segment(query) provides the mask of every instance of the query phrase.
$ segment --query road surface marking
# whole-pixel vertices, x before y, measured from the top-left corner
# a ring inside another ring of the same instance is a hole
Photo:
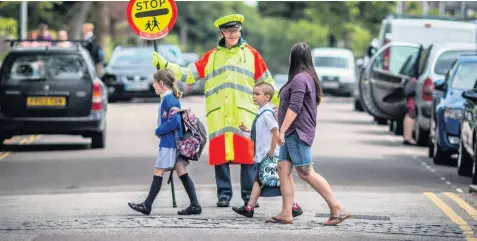
[[[463,193],[463,190],[459,188],[457,188],[456,191],[460,193]]]
[[[424,192],[423,194],[428,198],[442,211],[447,215],[452,222],[456,223],[463,232],[466,239],[466,240],[471,241],[477,241],[477,238],[474,238],[471,226],[451,208],[443,201],[433,193],[429,192]]]
[[[455,202],[469,214],[475,220],[477,220],[477,210],[476,210],[472,207],[464,200],[458,196],[453,193],[447,192],[444,193],[444,194]]]
[[[18,143],[21,145],[27,145],[32,143],[35,141],[39,140],[41,137],[40,135],[32,135],[23,139]],[[6,144],[13,144],[13,142],[20,139],[20,136],[16,136],[4,141],[4,144],[6,141]],[[0,152],[0,160],[4,159],[10,155],[10,152]]]

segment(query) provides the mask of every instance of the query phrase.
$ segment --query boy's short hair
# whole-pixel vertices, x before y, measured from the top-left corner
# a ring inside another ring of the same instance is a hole
[[[255,83],[254,88],[259,87],[263,90],[264,94],[265,95],[269,95],[270,97],[270,101],[273,98],[274,94],[275,91],[273,86],[271,84],[264,82],[260,82],[256,84]]]

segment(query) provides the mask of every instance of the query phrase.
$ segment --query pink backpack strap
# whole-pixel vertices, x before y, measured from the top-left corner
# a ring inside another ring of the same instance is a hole
[[[180,112],[180,109],[176,107],[172,107],[169,112],[168,118],[169,117],[170,117],[179,112]]]

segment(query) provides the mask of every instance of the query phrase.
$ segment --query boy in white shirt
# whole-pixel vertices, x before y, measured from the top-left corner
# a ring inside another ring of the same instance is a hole
[[[274,94],[274,89],[272,85],[264,82],[259,82],[254,86],[253,95],[254,103],[260,107],[256,117],[252,125],[251,138],[254,142],[255,153],[254,160],[255,177],[254,184],[249,202],[244,206],[231,208],[238,214],[248,217],[253,217],[254,213],[254,209],[259,197],[268,197],[281,196],[277,171],[276,167],[279,151],[277,147],[279,136],[279,127],[270,102]],[[276,174],[275,182],[275,186],[273,187],[264,186],[264,184],[260,185],[259,180],[260,167],[261,163],[265,158],[269,158],[267,163],[273,163],[273,170],[271,172]],[[293,202],[292,214],[294,218],[304,213],[297,202]],[[250,130],[241,123],[240,129],[245,132],[250,132]]]

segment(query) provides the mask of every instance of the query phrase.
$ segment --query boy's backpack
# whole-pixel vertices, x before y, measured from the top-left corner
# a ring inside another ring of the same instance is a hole
[[[183,133],[183,138],[179,139],[176,132],[176,139],[177,149],[179,153],[179,157],[185,160],[189,160],[198,161],[200,157],[205,145],[207,141],[207,133],[205,128],[203,124],[195,114],[189,109],[184,109],[172,108],[170,112],[169,117],[177,113],[181,114]]]
[[[259,182],[261,187],[265,187],[278,188],[280,187],[280,181],[278,173],[278,157],[273,157],[273,158],[266,155],[262,160],[260,163],[259,174]]]

